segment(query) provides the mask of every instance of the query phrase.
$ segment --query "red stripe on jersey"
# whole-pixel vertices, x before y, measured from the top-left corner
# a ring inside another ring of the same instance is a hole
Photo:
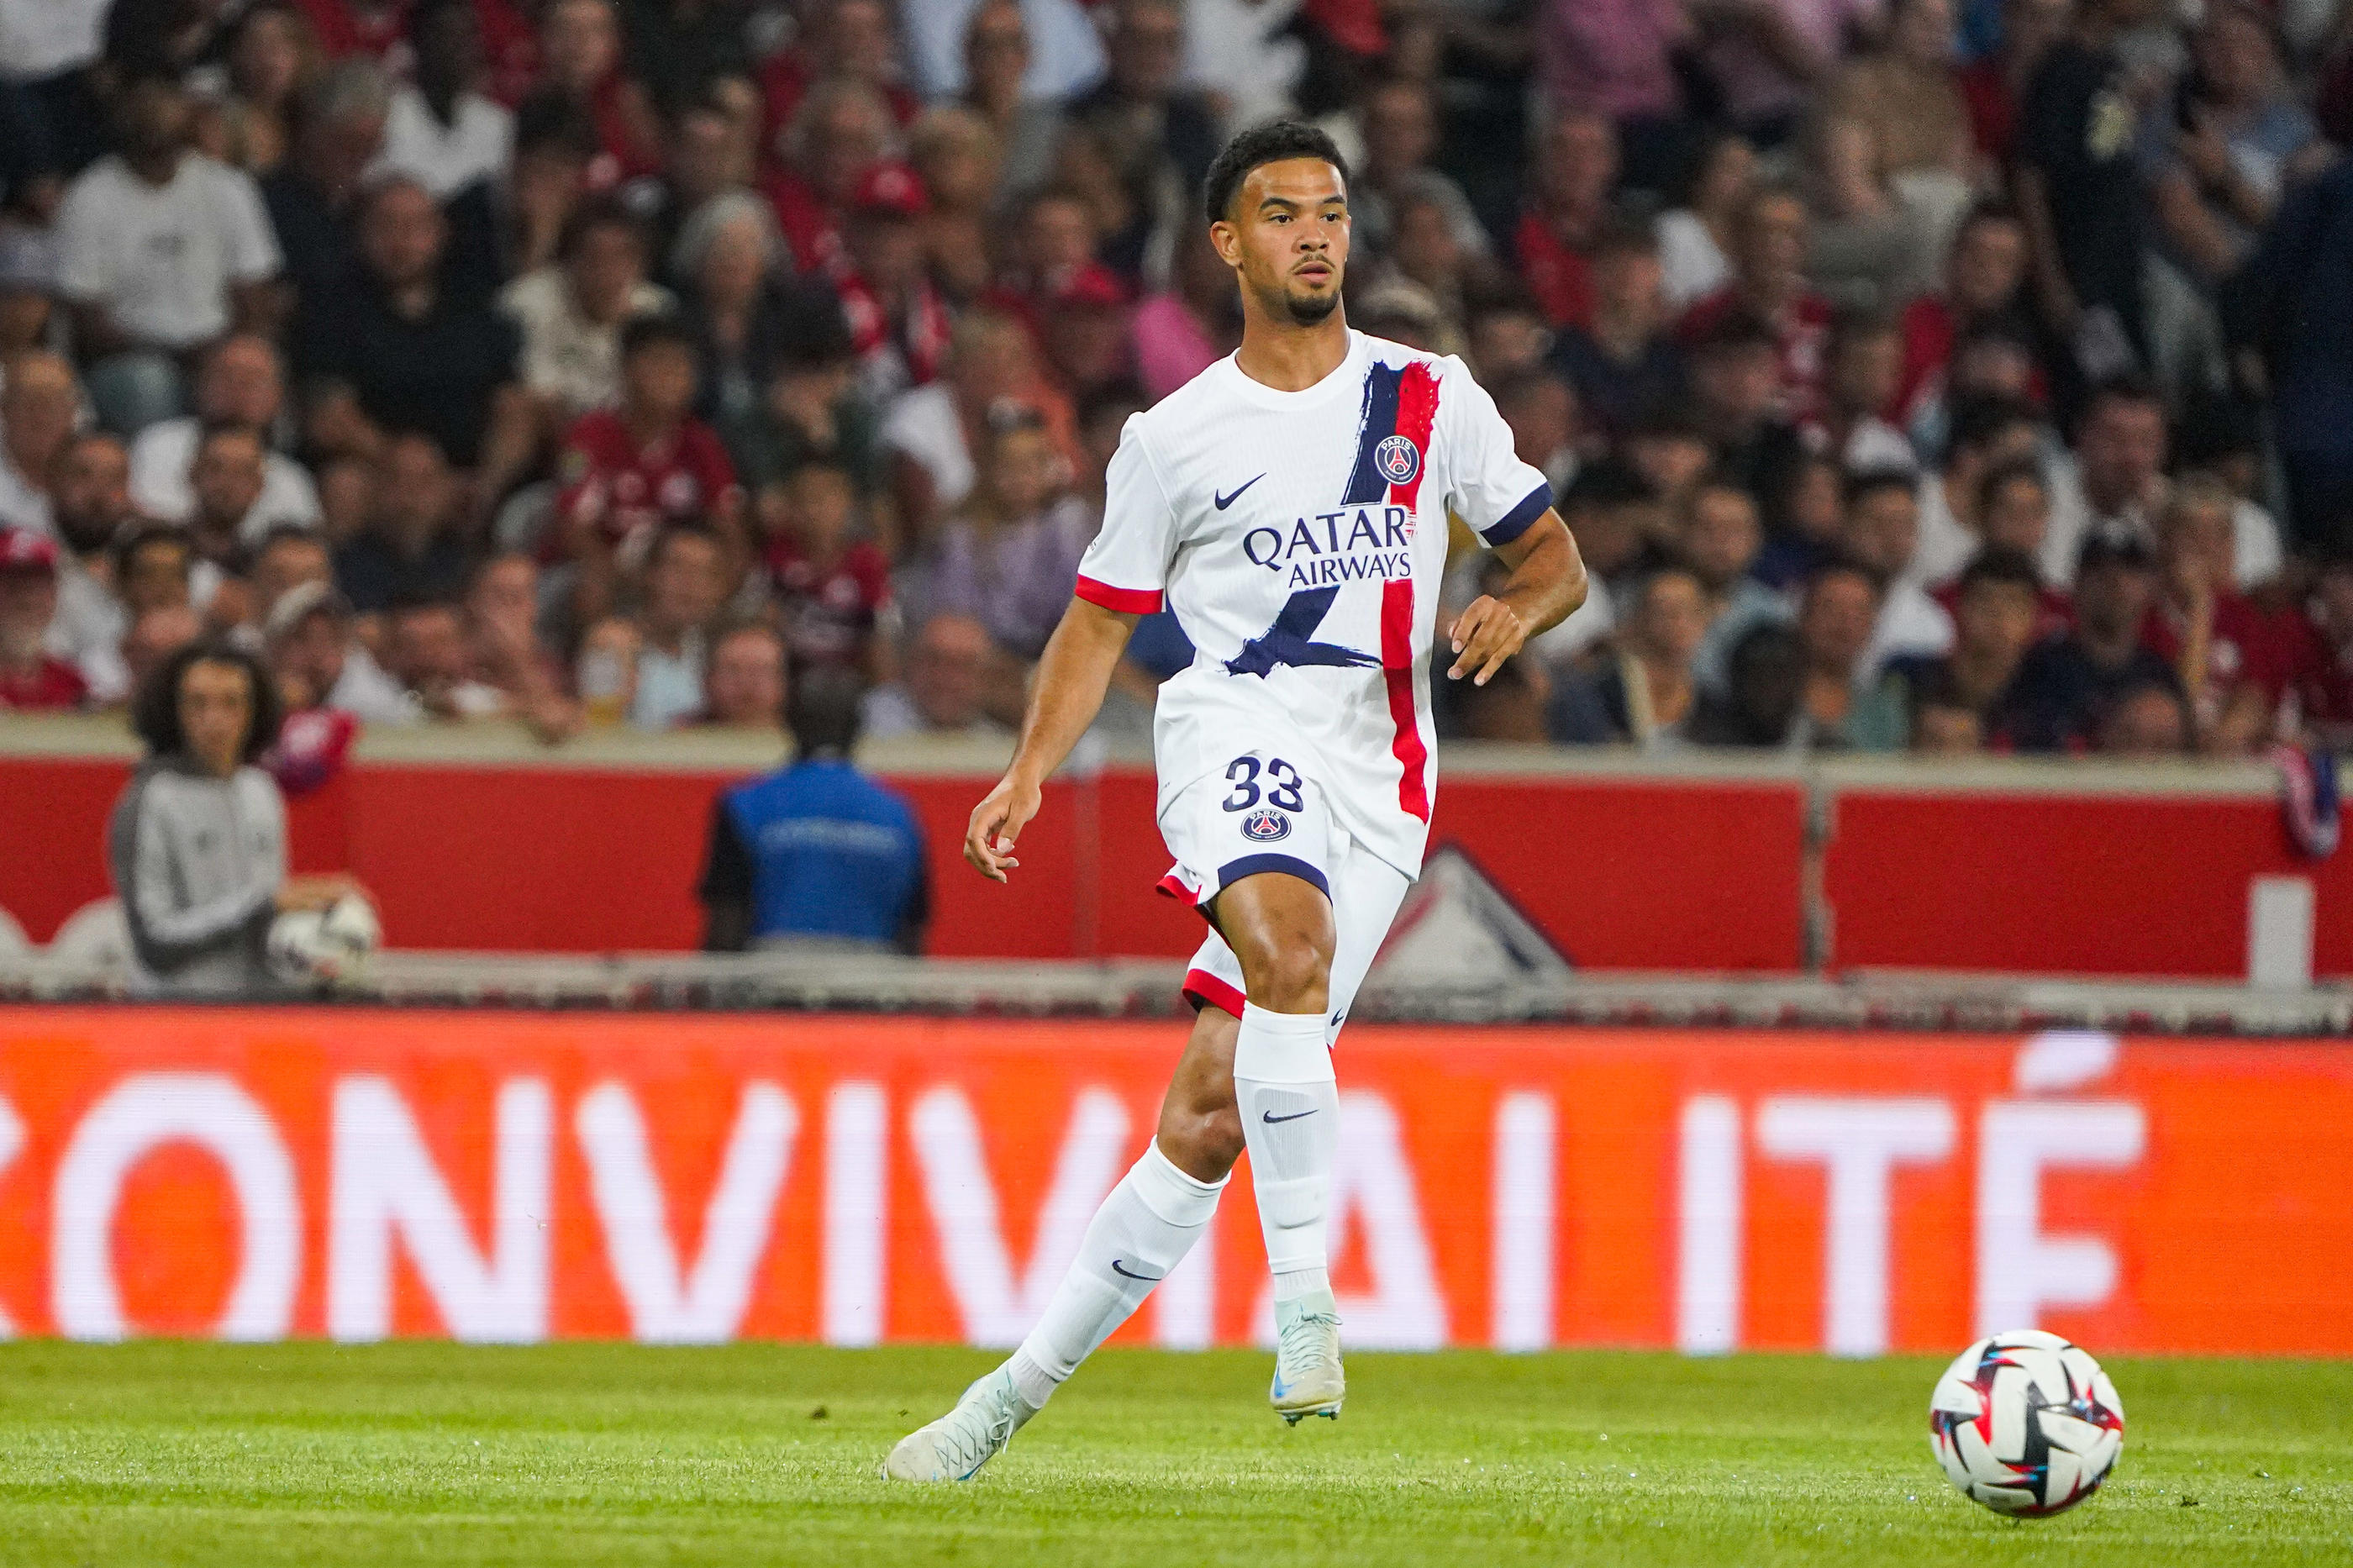
[[[1155,613],[1162,607],[1162,591],[1117,588],[1082,574],[1076,578],[1076,596],[1113,612],[1145,615]]]
[[[1384,584],[1381,614],[1381,651],[1388,700],[1395,730],[1392,749],[1402,768],[1399,787],[1399,809],[1428,824],[1430,814],[1426,780],[1427,751],[1419,732],[1414,687],[1414,649],[1415,595],[1411,579],[1390,580]]]
[[[1427,363],[1415,361],[1403,368],[1399,382],[1396,433],[1410,440],[1420,458],[1412,478],[1404,483],[1389,486],[1388,501],[1410,510],[1416,506],[1419,484],[1427,468],[1440,392],[1438,381]]]
[[[1427,749],[1420,735],[1413,680],[1415,595],[1411,578],[1385,582],[1381,615],[1381,656],[1389,709],[1394,727],[1392,752],[1400,763],[1399,807],[1408,814],[1428,824],[1430,813],[1426,779]],[[1426,363],[1416,362],[1405,366],[1400,376],[1396,432],[1411,441],[1421,458],[1409,480],[1389,486],[1388,502],[1411,510],[1416,508],[1419,488],[1427,468],[1440,393],[1438,380]]]
[[[1216,1006],[1240,1018],[1248,1000],[1242,992],[1219,977],[1199,968],[1190,968],[1185,975],[1181,994],[1205,1006]]]

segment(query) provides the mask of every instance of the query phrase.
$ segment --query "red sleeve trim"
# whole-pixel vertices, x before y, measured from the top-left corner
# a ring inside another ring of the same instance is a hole
[[[1126,589],[1112,586],[1082,574],[1076,578],[1076,596],[1100,607],[1119,613],[1147,615],[1160,611],[1163,596],[1160,590]]]

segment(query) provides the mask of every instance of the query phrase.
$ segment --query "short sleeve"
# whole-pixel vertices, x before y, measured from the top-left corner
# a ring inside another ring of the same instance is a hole
[[[1533,525],[1554,503],[1544,473],[1517,458],[1511,431],[1493,400],[1458,358],[1444,360],[1445,375],[1440,400],[1440,431],[1448,444],[1451,489],[1446,499],[1450,510],[1475,531],[1490,548],[1508,543]]]
[[[227,232],[226,259],[228,275],[237,283],[251,283],[273,278],[281,270],[281,258],[275,233],[255,181],[241,171],[227,168],[223,173],[224,198],[218,210]]]
[[[1107,471],[1105,513],[1102,528],[1081,558],[1076,582],[1077,596],[1107,610],[1145,616],[1159,610],[1176,540],[1176,516],[1146,449],[1137,416],[1130,416]]]

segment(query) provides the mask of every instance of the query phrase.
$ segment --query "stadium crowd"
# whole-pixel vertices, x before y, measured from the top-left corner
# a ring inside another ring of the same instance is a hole
[[[1592,600],[1485,687],[1440,693],[1447,734],[1505,742],[2170,754],[2353,741],[2353,5],[2333,0],[91,0],[0,1],[0,709],[110,709],[195,638],[226,636],[263,658],[288,711],[276,768],[291,788],[336,766],[357,727],[518,718],[552,744],[596,725],[780,727],[787,683],[817,672],[860,686],[866,734],[1002,732],[1069,594],[1124,420],[1233,349],[1240,310],[1198,213],[1201,175],[1231,129],[1286,113],[1324,123],[1352,156],[1351,324],[1467,361],[1547,478],[1594,573]],[[1141,725],[1156,683],[1193,656],[1162,616],[1138,628],[1106,724]],[[1464,550],[1451,591],[1476,594],[1482,557]]]

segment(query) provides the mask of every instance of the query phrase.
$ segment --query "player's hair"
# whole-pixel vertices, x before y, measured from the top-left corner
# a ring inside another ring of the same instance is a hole
[[[1281,120],[1243,131],[1233,137],[1214,161],[1204,181],[1203,203],[1207,219],[1213,223],[1227,219],[1235,196],[1250,172],[1264,164],[1295,159],[1313,158],[1327,163],[1338,173],[1345,186],[1349,177],[1346,161],[1330,135],[1314,125],[1293,120]]]
[[[253,764],[276,741],[282,714],[279,695],[268,671],[257,657],[222,639],[205,637],[175,651],[156,669],[138,693],[132,714],[133,730],[157,759],[185,752],[187,743],[179,715],[180,691],[188,670],[198,663],[224,664],[239,668],[246,674],[252,708],[252,720],[241,746],[240,761]]]
[[[1964,597],[1978,584],[1997,584],[2021,587],[2031,595],[2040,595],[2043,584],[2035,562],[2020,550],[1993,545],[1979,551],[1969,562],[1958,577],[1957,595]]]

